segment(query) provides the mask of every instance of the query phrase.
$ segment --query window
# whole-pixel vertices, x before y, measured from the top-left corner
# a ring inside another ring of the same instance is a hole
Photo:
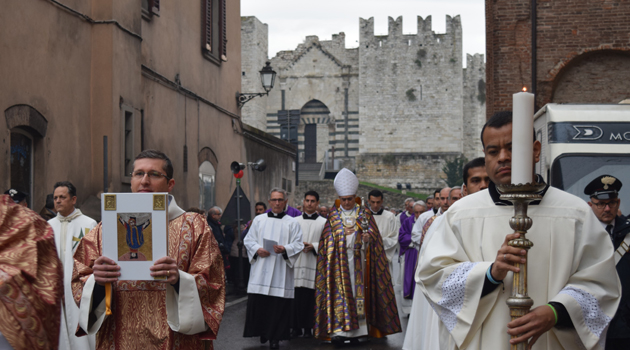
[[[155,15],[159,16],[160,0],[142,0],[142,14],[145,18],[149,19],[153,16],[151,15]]]
[[[121,111],[121,147],[121,157],[122,183],[130,183],[131,179],[130,174],[133,170],[133,161],[139,152],[139,139],[137,133],[138,129],[136,126],[136,119],[132,108],[123,104]]]
[[[208,161],[204,161],[199,168],[199,183],[200,191],[199,208],[206,211],[214,206],[215,206],[215,178],[216,174],[215,169],[212,164]]]
[[[216,63],[219,64],[223,61],[227,61],[227,44],[226,21],[226,0],[204,0],[205,4],[204,9],[204,37],[203,48],[204,56]]]

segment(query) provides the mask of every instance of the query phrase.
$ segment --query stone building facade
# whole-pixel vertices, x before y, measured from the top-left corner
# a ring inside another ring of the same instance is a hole
[[[630,1],[604,1],[572,0],[536,1],[533,9],[531,0],[486,0],[487,85],[487,117],[495,112],[512,108],[512,95],[525,87],[530,91],[535,90],[537,110],[548,103],[617,103],[630,97],[630,42],[627,37],[630,30]]]
[[[402,31],[402,17],[389,19],[389,35],[374,36],[374,19],[360,19],[360,39],[358,48],[346,48],[344,32],[333,36],[331,40],[320,40],[315,36],[309,36],[294,51],[281,51],[269,61],[278,74],[276,86],[265,100],[266,114],[260,113],[259,105],[244,106],[243,118],[254,125],[260,125],[264,119],[267,131],[282,138],[297,137],[300,163],[321,163],[327,159],[331,165],[348,167],[356,172],[360,180],[387,186],[394,186],[398,183],[409,184],[414,188],[428,191],[433,188],[441,186],[442,168],[446,160],[461,156],[470,159],[482,155],[478,136],[485,119],[485,64],[482,54],[467,55],[466,69],[462,69],[462,30],[460,18],[446,16],[446,33],[440,34],[433,33],[430,16],[425,19],[418,17],[417,34],[404,35]],[[247,33],[258,32],[258,38],[266,37],[266,27],[255,19],[245,17],[242,21],[242,31]],[[242,42],[243,57],[261,57],[258,46],[251,42]],[[259,84],[252,86],[243,78],[243,89],[255,89]],[[296,118],[291,125],[284,121],[287,114]],[[248,67],[243,65],[243,76],[249,75]],[[290,133],[297,123],[296,135]]]
[[[93,208],[87,214],[96,218],[100,217],[99,192],[130,192],[130,174],[134,158],[142,149],[162,149],[173,161],[176,184],[173,192],[179,205],[185,208],[227,205],[236,185],[229,166],[234,161],[245,163],[264,157],[268,159],[268,168],[263,176],[247,171],[243,183],[243,189],[251,201],[266,200],[268,189],[296,176],[290,164],[295,157],[295,147],[268,135],[260,135],[242,122],[235,94],[241,90],[241,36],[240,1],[198,0],[180,3],[148,0],[56,1],[24,0],[3,2],[0,17],[0,45],[3,49],[0,71],[3,81],[0,87],[0,106],[4,119],[0,126],[0,187],[4,190],[14,187],[29,193],[29,206],[39,212],[57,181],[70,180],[78,188],[78,205]]]

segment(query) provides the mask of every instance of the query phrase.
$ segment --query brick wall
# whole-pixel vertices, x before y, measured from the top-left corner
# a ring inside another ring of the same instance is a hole
[[[630,2],[606,0],[595,1],[581,0],[537,0],[537,92],[536,102],[538,109],[548,102],[574,102],[617,103],[624,98],[628,98],[630,83],[628,76],[630,41]],[[524,86],[531,90],[531,0],[486,0],[487,63],[486,67],[487,93],[487,117],[491,116],[494,112],[512,108],[512,94],[519,91]]]

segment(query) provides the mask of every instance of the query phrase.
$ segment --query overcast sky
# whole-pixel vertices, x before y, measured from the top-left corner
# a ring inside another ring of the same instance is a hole
[[[317,35],[320,40],[331,40],[333,34],[344,32],[346,36],[346,48],[358,47],[359,33],[359,18],[375,18],[375,35],[386,35],[388,31],[388,16],[395,18],[403,15],[403,34],[417,34],[417,16],[424,18],[430,15],[432,19],[432,30],[437,33],[445,33],[445,15],[453,16],[460,15],[462,23],[464,65],[466,54],[480,53],[485,55],[485,17],[484,0],[441,0],[437,1],[417,0],[322,0],[314,1],[292,0],[241,0],[241,16],[254,16],[269,26],[269,56],[274,57],[278,51],[295,49],[307,35]]]

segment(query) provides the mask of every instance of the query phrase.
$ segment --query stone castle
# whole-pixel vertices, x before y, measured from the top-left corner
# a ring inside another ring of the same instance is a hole
[[[328,161],[329,167],[348,167],[356,172],[360,180],[391,187],[401,184],[408,184],[417,191],[427,191],[444,185],[442,167],[446,161],[461,156],[471,159],[483,155],[479,135],[485,119],[485,66],[483,54],[467,55],[466,69],[462,69],[462,30],[460,17],[446,16],[446,33],[438,34],[432,31],[430,15],[425,19],[418,17],[418,34],[406,35],[402,33],[402,17],[389,18],[389,33],[385,36],[374,35],[374,19],[360,19],[359,48],[346,48],[344,32],[334,35],[330,41],[319,40],[318,36],[309,36],[295,50],[279,52],[270,62],[277,74],[276,85],[268,96],[250,101],[242,109],[243,122],[282,138],[297,140],[300,166]],[[242,17],[242,91],[254,92],[262,90],[258,73],[267,59],[268,27],[254,17]]]

